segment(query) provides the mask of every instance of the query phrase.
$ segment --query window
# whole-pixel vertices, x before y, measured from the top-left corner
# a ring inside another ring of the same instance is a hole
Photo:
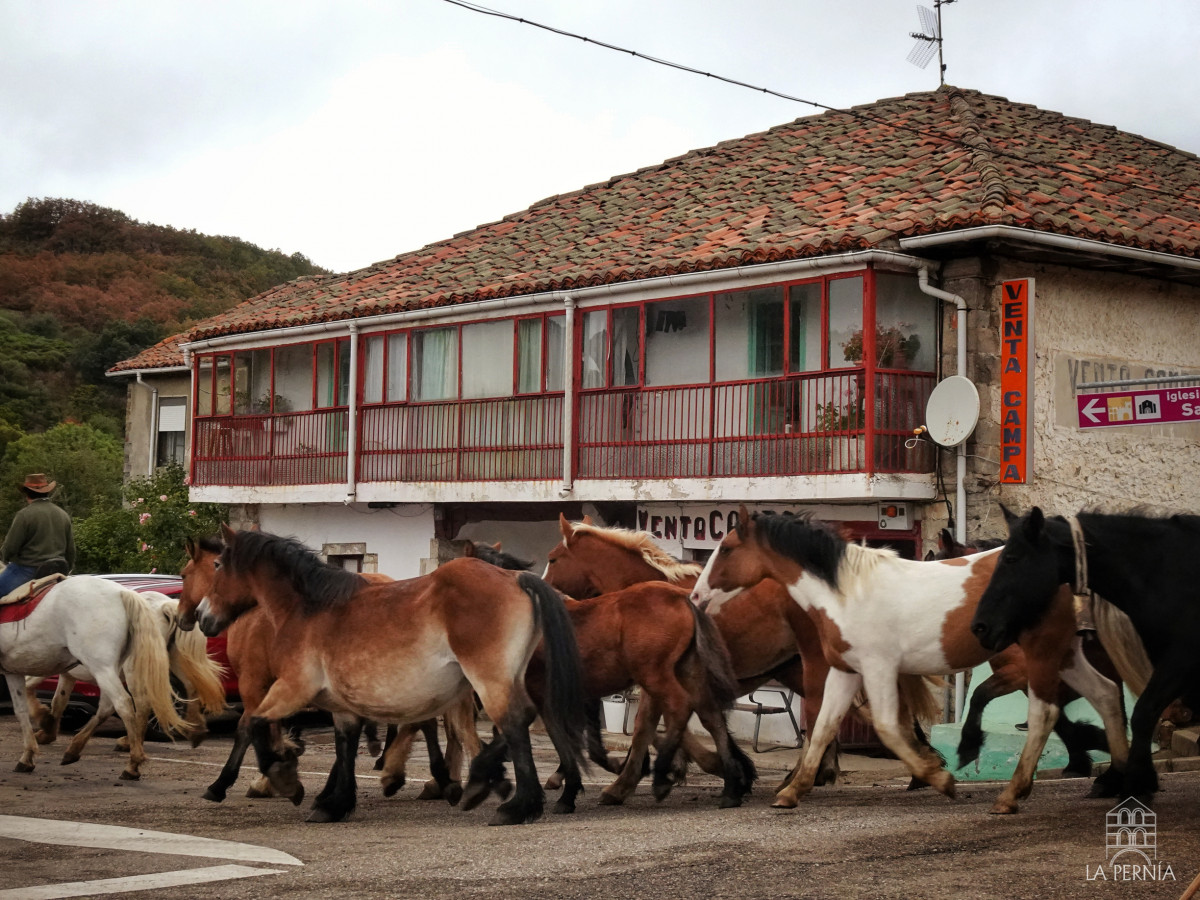
[[[715,348],[716,379],[721,382],[783,375],[784,371],[784,314],[783,291],[782,287],[771,287],[716,295],[716,309]]]
[[[632,386],[638,383],[640,372],[640,360],[639,329],[640,311],[637,306],[612,309],[612,362],[611,385],[616,386]]]
[[[348,405],[349,397],[350,367],[350,343],[348,338],[334,341],[323,342],[316,345],[315,408],[321,409]]]
[[[313,409],[313,367],[314,345],[310,343],[289,345],[277,348],[275,352],[275,390],[277,404],[285,403],[291,411],[307,411]]]
[[[458,335],[455,327],[416,331],[412,333],[412,398],[418,401],[428,401],[454,399],[458,393]]]
[[[269,414],[272,410],[271,369],[271,360],[272,354],[270,349],[237,352],[234,356],[234,397],[233,414],[238,415],[250,415]]]
[[[462,371],[462,397],[468,399],[513,396],[514,355],[513,324],[512,319],[463,325],[461,331],[463,364]]]
[[[935,298],[921,292],[918,280],[910,276],[885,273],[877,273],[876,278],[876,364],[882,368],[909,369],[924,371],[935,371],[937,327],[937,307]]]
[[[817,371],[823,368],[822,351],[822,284],[818,282],[791,285],[788,291],[790,347],[789,370],[795,373]]]
[[[363,363],[363,403],[380,403],[384,398],[384,376],[386,345],[386,338],[381,335],[373,335],[365,338],[362,343]]]
[[[543,322],[541,318],[519,320],[517,324],[517,393],[534,393],[542,390],[542,376]]]
[[[201,357],[198,361],[196,416],[208,416],[213,415],[213,357]]]
[[[156,443],[156,466],[165,466],[174,463],[183,465],[185,452],[186,399],[182,397],[160,399],[158,411],[158,433]]]
[[[646,304],[645,345],[646,362],[645,383],[650,386],[707,383],[709,379],[709,300],[708,295]]]
[[[547,332],[545,348],[546,357],[545,361],[546,379],[545,390],[550,391],[563,391],[565,387],[565,315],[556,315],[545,318]]]
[[[862,366],[861,346],[863,323],[863,302],[864,280],[862,276],[831,279],[828,286],[829,303],[829,317],[828,368],[833,369]]]

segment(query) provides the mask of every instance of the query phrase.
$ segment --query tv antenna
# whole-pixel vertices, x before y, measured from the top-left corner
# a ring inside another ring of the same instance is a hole
[[[942,6],[956,1],[954,0],[934,0],[935,12],[924,6],[916,6],[922,31],[909,33],[917,42],[908,55],[906,60],[923,69],[926,67],[936,52],[939,60],[939,85],[944,85],[946,65],[943,60],[942,48],[943,40],[941,17]]]

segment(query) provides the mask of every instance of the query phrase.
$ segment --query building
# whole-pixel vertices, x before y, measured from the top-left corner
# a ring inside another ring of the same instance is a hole
[[[234,504],[238,521],[296,537],[348,565],[412,577],[437,554],[430,540],[475,537],[541,561],[556,540],[558,514],[653,530],[678,556],[714,547],[737,509],[809,509],[860,537],[921,555],[952,515],[972,538],[1003,534],[997,503],[1068,513],[1086,505],[1192,509],[1200,505],[1200,427],[1181,416],[1096,428],[1082,412],[1091,383],[1200,374],[1200,163],[1194,155],[1104,126],[968,90],[949,87],[804,118],[545,200],[503,219],[348,274],[301,279],[269,290],[114,368],[112,375],[137,375],[129,389],[129,469],[135,475],[185,446],[194,499]],[[958,450],[915,436],[935,384],[963,374],[979,391],[979,424]]]

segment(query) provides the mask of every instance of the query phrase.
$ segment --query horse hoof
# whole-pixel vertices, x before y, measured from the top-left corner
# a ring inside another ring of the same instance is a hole
[[[250,799],[263,799],[272,797],[272,794],[269,789],[265,789],[257,786],[252,786],[247,789],[245,796]]]
[[[798,803],[795,799],[788,797],[781,797],[777,796],[774,800],[771,805],[772,808],[784,809],[793,809],[797,807]]]
[[[734,797],[726,795],[722,795],[720,799],[719,806],[720,809],[726,809],[739,807],[742,805],[742,801],[740,797]]]
[[[346,816],[336,816],[326,809],[320,808],[314,808],[306,820],[308,823],[325,824],[340,821]]]
[[[198,733],[194,733],[190,736],[189,740],[191,748],[198,748],[205,740],[209,732],[200,732]]]
[[[668,781],[663,783],[657,783],[652,786],[652,794],[657,802],[663,802],[669,795],[674,785]]]
[[[392,797],[403,787],[405,782],[403,778],[391,778],[385,777],[381,779],[381,785],[383,796],[388,797]]]
[[[507,779],[503,779],[492,784],[492,788],[499,798],[502,800],[506,799],[511,793],[513,789],[512,782]]]
[[[381,771],[384,767],[384,756],[379,756],[375,761],[372,768],[376,771]]]
[[[928,780],[929,784],[936,790],[951,799],[956,798],[956,781],[951,773],[943,769],[933,774]]]
[[[487,784],[479,782],[470,782],[462,795],[461,802],[461,808],[468,811],[473,809],[481,803],[489,794],[490,790]]]
[[[1086,778],[1091,776],[1090,766],[1088,770],[1067,768],[1062,771],[1062,778]]]
[[[908,791],[914,791],[930,787],[929,783],[915,776],[910,779],[910,782],[906,789]]]
[[[562,785],[563,781],[563,776],[557,772],[548,777],[544,785],[544,789],[551,791],[559,789]]]
[[[599,800],[601,805],[608,805],[615,806],[622,805],[624,801],[624,797],[619,796],[615,794],[610,793],[606,790],[601,792]]]
[[[494,826],[501,826],[527,824],[534,822],[540,818],[542,813],[542,808],[540,804],[525,810],[513,809],[506,804],[497,808],[496,812],[488,824]]]
[[[570,814],[574,813],[576,809],[575,804],[559,799],[555,804],[553,808],[553,814]]]
[[[46,745],[54,742],[56,738],[56,735],[47,733],[43,731],[39,731],[35,733],[35,740],[38,745]]]
[[[140,773],[132,773],[124,769],[120,774],[120,779],[124,781],[135,781],[140,780]]]
[[[222,803],[226,796],[225,790],[219,790],[209,787],[202,796],[202,798],[211,802]]]
[[[79,761],[81,757],[77,754],[65,754],[60,762],[60,765],[64,766],[73,764]]]
[[[422,787],[422,789],[418,796],[418,800],[439,800],[444,798],[445,792],[442,787],[435,781],[427,781]]]
[[[990,813],[996,815],[1008,815],[1017,813],[1019,809],[1018,804],[1014,801],[998,799],[991,808]]]
[[[305,790],[302,784],[298,784],[296,789],[289,799],[294,806],[297,806],[301,804],[305,795]]]
[[[454,806],[458,805],[463,795],[463,789],[460,782],[451,782],[445,789],[443,793],[445,798],[449,805]]]
[[[15,773],[29,773],[34,771],[35,765],[33,764],[26,764],[18,761],[13,770]]]

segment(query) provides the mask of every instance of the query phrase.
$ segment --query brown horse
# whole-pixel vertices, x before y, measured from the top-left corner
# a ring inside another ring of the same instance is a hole
[[[401,726],[389,726],[387,747],[374,766],[384,771],[380,782],[386,797],[395,794],[405,783],[405,764],[416,733],[422,733],[428,746],[431,776],[418,799],[446,798],[453,806],[462,796],[460,777],[464,755],[475,756],[481,747],[474,725],[474,702],[469,696],[444,716],[448,746],[444,757],[437,739],[437,719]],[[227,653],[238,680],[243,709],[229,757],[216,780],[205,790],[204,799],[221,803],[237,777],[251,739],[250,722],[277,675],[271,654],[275,627],[262,609],[252,608],[227,629]],[[193,621],[196,607],[211,588],[223,543],[214,537],[186,541],[187,563],[182,571],[183,585],[179,601],[181,614]],[[265,797],[274,794],[267,778],[261,777],[248,789],[247,797]],[[278,752],[299,751],[294,732],[286,743],[277,732],[272,738]],[[366,573],[361,577],[370,582],[391,582],[385,574]],[[302,791],[294,799],[302,799]]]
[[[471,809],[502,783],[505,753],[513,760],[516,790],[496,811],[493,824],[515,824],[537,820],[545,802],[533,761],[528,731],[536,712],[523,683],[528,662],[540,641],[545,641],[549,689],[542,705],[543,720],[562,761],[570,767],[556,811],[571,811],[581,783],[578,766],[582,748],[582,700],[579,658],[569,620],[558,594],[531,573],[513,574],[473,559],[452,560],[427,576],[374,585],[356,574],[330,566],[297,541],[259,532],[236,532],[224,526],[222,550],[211,588],[194,612],[203,633],[214,636],[257,604],[263,608],[275,629],[271,647],[277,675],[254,715],[252,734],[261,769],[278,792],[293,798],[300,789],[294,758],[281,757],[270,744],[265,728],[312,704],[333,712],[338,760],[313,808],[323,821],[342,819],[355,805],[354,758],[363,719],[411,723],[444,712],[475,691],[500,735],[474,759],[462,806]]]
[[[938,674],[971,668],[992,656],[971,633],[971,619],[1000,553],[996,550],[952,560],[922,562],[900,559],[894,551],[864,547],[848,542],[826,524],[803,516],[750,515],[742,508],[736,529],[728,533],[706,566],[693,592],[694,602],[719,605],[732,594],[767,577],[786,585],[790,595],[819,619],[825,655],[831,664],[824,705],[798,776],[776,800],[790,806],[811,788],[820,752],[834,733],[856,693],[864,688],[872,704],[875,727],[883,742],[918,776],[949,797],[955,794],[954,780],[940,759],[913,746],[899,720],[896,692],[896,673]],[[998,813],[1015,813],[1019,799],[1029,794],[1035,765],[1058,711],[1056,699],[1059,680],[1068,680],[1096,706],[1104,718],[1114,765],[1121,766],[1128,752],[1117,687],[1094,670],[1084,657],[1076,630],[1070,591],[1065,588],[1047,619],[1019,636],[1029,661],[1030,688],[1029,735],[1012,780],[992,809]]]

